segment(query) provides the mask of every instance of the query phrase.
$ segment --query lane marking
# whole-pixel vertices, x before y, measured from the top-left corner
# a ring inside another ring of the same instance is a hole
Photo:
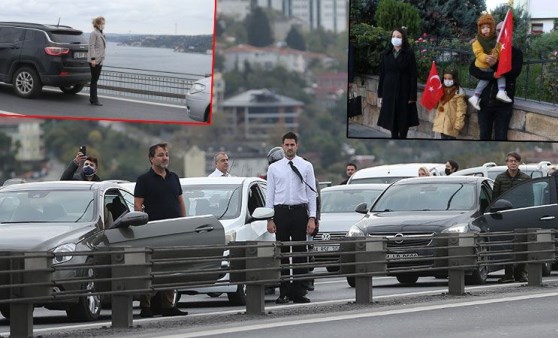
[[[0,109],[0,115],[15,116],[26,116],[23,114],[15,113],[11,112],[1,111]]]

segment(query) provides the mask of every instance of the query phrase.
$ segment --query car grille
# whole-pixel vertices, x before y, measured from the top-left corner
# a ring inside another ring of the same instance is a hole
[[[381,237],[387,239],[387,247],[390,248],[421,247],[429,246],[432,242],[435,233],[418,233],[408,234],[399,233],[395,234],[369,234],[369,237]]]
[[[346,237],[346,232],[320,232],[314,237],[314,241],[331,240],[338,240]]]

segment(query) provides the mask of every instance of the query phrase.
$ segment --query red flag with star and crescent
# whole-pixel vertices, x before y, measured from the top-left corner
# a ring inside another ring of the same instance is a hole
[[[440,78],[438,74],[436,66],[434,61],[433,61],[426,85],[422,96],[420,102],[420,104],[429,110],[435,108],[437,104],[440,100],[444,94]]]
[[[506,15],[502,28],[498,37],[498,41],[501,45],[501,49],[499,55],[498,66],[495,75],[499,77],[508,72],[512,69],[512,52],[513,30],[513,15],[511,9],[509,9]]]

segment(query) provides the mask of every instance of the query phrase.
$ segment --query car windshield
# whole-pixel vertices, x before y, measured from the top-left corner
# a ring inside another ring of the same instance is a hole
[[[453,183],[428,183],[424,184],[416,184],[394,185],[387,189],[385,193],[377,200],[371,211],[379,212],[388,211],[435,211],[458,210],[470,210],[474,208],[476,204],[476,200],[475,185],[471,184]]]
[[[0,191],[0,223],[55,223],[66,222],[77,223],[94,221],[95,210],[94,195],[93,191],[59,190],[52,191],[42,190],[29,190],[27,191]]]
[[[321,191],[321,213],[347,213],[354,212],[357,205],[365,202],[369,208],[373,202],[383,190],[376,190],[368,189],[356,190],[352,189],[350,190],[339,190]]]
[[[242,185],[220,184],[218,185],[182,185],[183,195],[187,210],[187,216],[195,216],[211,214],[220,219],[232,219],[238,217],[240,214],[242,200],[241,199]]]

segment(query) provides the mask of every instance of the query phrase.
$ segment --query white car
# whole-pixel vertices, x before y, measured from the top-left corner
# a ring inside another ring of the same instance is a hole
[[[432,176],[441,176],[445,175],[445,163],[406,163],[402,164],[393,164],[383,165],[360,169],[351,176],[346,184],[377,183],[392,183],[403,178],[418,177],[418,169],[421,167],[426,167]]]
[[[190,118],[196,121],[205,122],[209,122],[211,107],[211,99],[212,77],[206,77],[194,82],[186,93],[186,103],[187,113]]]
[[[339,250],[339,244],[329,244],[329,240],[338,240],[345,237],[350,227],[362,219],[375,200],[390,184],[353,184],[351,185],[339,185],[321,189],[321,198],[319,230],[314,239],[315,243],[313,247],[314,252],[335,252]],[[315,259],[319,261],[324,261],[335,262],[339,260],[339,255],[316,255]],[[327,270],[331,272],[339,270],[339,266],[327,266]]]
[[[477,167],[469,168],[457,171],[451,174],[453,177],[454,175],[461,176],[479,176],[488,177],[494,180],[496,176],[503,172],[507,170],[507,166],[499,166],[493,162],[489,162]],[[548,161],[542,161],[535,164],[520,164],[519,167],[520,171],[534,178],[542,177],[547,176],[548,171],[552,164]]]

